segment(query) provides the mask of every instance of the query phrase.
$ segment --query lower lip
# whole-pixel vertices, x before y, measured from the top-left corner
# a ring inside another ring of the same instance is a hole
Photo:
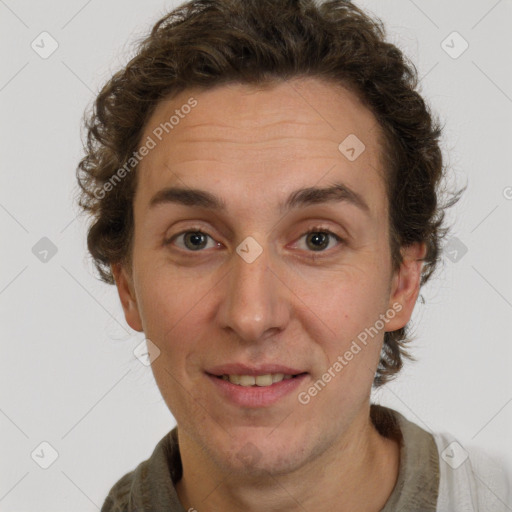
[[[293,378],[280,381],[269,386],[242,386],[234,384],[227,380],[208,374],[207,376],[221,393],[225,397],[238,406],[255,408],[269,406],[275,403],[285,396],[293,392],[301,384],[308,374],[305,373]]]

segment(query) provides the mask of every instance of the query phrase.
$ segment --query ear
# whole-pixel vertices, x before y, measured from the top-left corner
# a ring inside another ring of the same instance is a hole
[[[390,291],[390,296],[388,308],[396,310],[396,315],[387,322],[385,331],[393,331],[404,327],[410,319],[419,293],[423,260],[426,254],[426,244],[417,242],[402,248],[401,251],[403,260],[399,268],[393,275]],[[401,309],[396,306],[400,303]]]
[[[140,316],[133,285],[133,281],[131,276],[121,263],[111,265],[111,270],[114,277],[119,296],[124,312],[126,321],[131,328],[139,332],[143,332],[142,322]]]

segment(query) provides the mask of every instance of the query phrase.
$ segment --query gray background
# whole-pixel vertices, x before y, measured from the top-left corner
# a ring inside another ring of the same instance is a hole
[[[0,78],[0,227],[1,231],[0,300],[1,327],[0,388],[0,511],[97,511],[114,482],[150,455],[155,445],[175,424],[156,387],[150,368],[141,364],[132,353],[144,335],[132,332],[125,322],[115,289],[97,281],[85,249],[85,224],[74,204],[76,165],[81,155],[80,123],[82,114],[103,82],[127,60],[133,50],[133,42],[146,33],[155,21],[178,2],[155,0],[138,1],[60,0],[48,1],[0,0],[1,67]],[[374,399],[395,408],[425,428],[451,432],[465,445],[479,445],[512,467],[512,389],[510,384],[512,299],[512,138],[512,0],[358,1],[386,21],[391,40],[404,49],[418,66],[423,93],[446,124],[444,143],[456,186],[469,183],[468,191],[448,217],[456,226],[441,270],[423,293],[427,304],[418,303],[414,315],[416,364],[408,364],[398,380],[377,393]],[[58,44],[57,50],[45,60],[30,46],[34,40],[39,52],[51,50],[52,41],[42,33],[46,30]],[[50,462],[51,449],[41,442],[50,443],[59,456],[47,470],[35,463]],[[469,49],[455,59],[464,42],[457,36],[445,39],[455,30],[469,43]]]

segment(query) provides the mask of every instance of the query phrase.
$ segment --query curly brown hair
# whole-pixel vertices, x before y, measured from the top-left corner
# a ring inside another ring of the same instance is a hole
[[[298,77],[315,77],[349,88],[358,95],[375,116],[384,135],[382,159],[389,202],[390,248],[394,271],[402,262],[401,247],[417,242],[424,242],[427,248],[421,279],[421,286],[430,278],[440,259],[440,245],[448,230],[444,225],[444,211],[458,200],[462,191],[454,194],[451,200],[441,205],[442,182],[445,172],[440,144],[441,126],[417,91],[419,83],[416,69],[397,47],[385,40],[385,31],[381,21],[368,15],[349,1],[332,0],[321,3],[310,0],[191,0],[158,21],[147,38],[139,44],[135,57],[105,84],[85,118],[86,134],[85,154],[77,170],[80,207],[92,217],[87,239],[89,250],[102,280],[114,285],[111,265],[115,263],[131,264],[133,226],[133,201],[136,185],[136,164],[131,173],[126,164],[137,150],[145,126],[159,101],[192,87],[208,89],[220,84],[235,83],[263,85]],[[385,333],[383,347],[373,387],[382,385],[400,371],[404,356],[413,359],[404,346],[410,341],[407,325],[398,330]]]

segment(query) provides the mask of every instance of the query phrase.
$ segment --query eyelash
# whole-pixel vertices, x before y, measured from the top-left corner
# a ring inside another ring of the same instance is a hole
[[[337,241],[339,245],[345,243],[345,240],[335,233],[328,229],[320,226],[314,226],[309,230],[301,235],[300,239],[310,234],[315,233],[320,233],[325,234]],[[214,240],[214,238],[210,235],[199,228],[193,227],[178,233],[174,235],[169,239],[164,241],[164,245],[170,245],[173,241],[179,237],[188,233],[199,233],[207,236]],[[315,259],[318,255],[332,251],[332,249],[328,250],[314,251],[313,250],[309,251]],[[203,252],[205,249],[200,249],[196,251],[186,249],[178,248],[186,252],[192,253],[197,252]]]

